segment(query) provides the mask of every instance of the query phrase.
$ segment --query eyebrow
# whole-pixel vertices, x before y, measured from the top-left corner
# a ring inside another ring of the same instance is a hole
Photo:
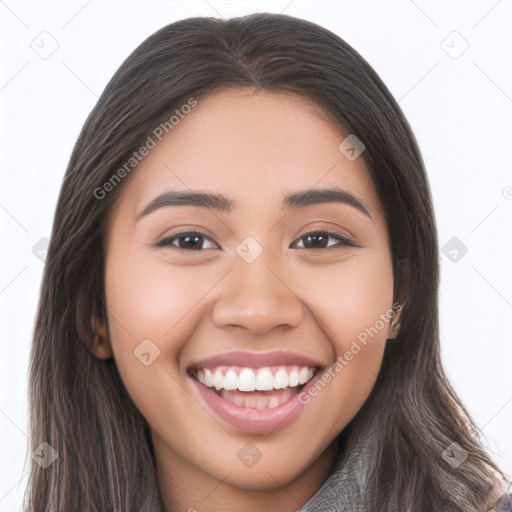
[[[237,205],[236,201],[227,197],[223,194],[206,192],[191,190],[186,191],[169,191],[162,194],[153,199],[136,218],[136,222],[158,209],[164,207],[190,206],[203,207],[224,212],[231,212]],[[347,190],[336,187],[334,188],[328,188],[304,190],[297,191],[289,194],[284,197],[281,207],[282,210],[290,210],[311,205],[325,203],[338,203],[347,204],[355,208],[367,216],[372,219],[367,209],[359,199]]]

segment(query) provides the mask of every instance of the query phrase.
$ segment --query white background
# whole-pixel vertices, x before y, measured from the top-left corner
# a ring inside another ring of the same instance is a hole
[[[512,446],[510,430],[512,423],[511,341],[512,321],[512,67],[512,0],[443,2],[422,0],[380,1],[312,1],[296,0],[229,2],[221,0],[112,2],[96,0],[72,2],[27,2],[0,0],[2,65],[0,69],[1,151],[0,225],[2,229],[0,280],[1,335],[0,368],[0,512],[18,511],[28,474],[24,462],[28,445],[26,404],[28,355],[43,265],[31,250],[41,238],[49,236],[58,193],[72,148],[87,116],[107,82],[128,54],[148,36],[166,24],[191,16],[231,17],[256,12],[279,12],[311,20],[335,32],[355,48],[373,66],[399,102],[417,138],[427,168],[435,204],[441,249],[454,235],[468,248],[468,252],[455,263],[441,253],[442,277],[440,301],[443,360],[452,383],[483,432],[496,459],[508,473],[512,473]],[[59,45],[55,52],[44,60],[32,49],[44,46]]]

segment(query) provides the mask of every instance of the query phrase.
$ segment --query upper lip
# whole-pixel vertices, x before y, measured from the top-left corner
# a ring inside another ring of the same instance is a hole
[[[190,365],[190,369],[197,369],[221,366],[236,366],[257,368],[261,367],[278,366],[305,366],[314,367],[318,369],[325,366],[323,363],[311,357],[288,350],[275,350],[273,351],[258,352],[250,351],[234,351],[221,354],[212,357],[205,360],[199,361]]]

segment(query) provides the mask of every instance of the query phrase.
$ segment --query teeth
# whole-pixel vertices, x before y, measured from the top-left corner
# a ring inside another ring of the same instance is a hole
[[[268,368],[264,368],[259,370],[256,376],[256,380],[255,382],[257,390],[264,391],[268,391],[273,389],[274,378],[270,369]]]
[[[262,410],[263,409],[269,409],[277,407],[289,400],[294,394],[292,388],[288,388],[283,391],[279,392],[279,396],[264,397],[260,396],[255,396],[251,394],[244,395],[243,393],[231,393],[225,390],[221,390],[219,393],[222,398],[240,407],[243,407]]]
[[[279,398],[275,397],[273,397],[269,399],[268,404],[268,408],[274,408],[280,405],[280,403]]]
[[[284,389],[282,388],[288,387],[288,376],[285,369],[279,369],[275,375],[274,378],[274,388],[277,389]]]
[[[288,385],[291,387],[295,387],[299,385],[299,376],[298,371],[294,369],[288,375]]]
[[[218,390],[223,389],[224,385],[224,378],[221,370],[216,370],[214,374],[214,387]]]
[[[215,369],[205,368],[196,371],[195,375],[198,381],[210,388],[214,388],[218,391],[224,390],[228,391],[237,390],[245,392],[278,390],[290,387],[291,388],[303,385],[311,379],[315,373],[315,368],[309,367],[286,366],[274,367],[267,367],[256,369],[246,367],[242,368],[236,367],[220,367]],[[258,403],[256,402],[249,407],[258,408]],[[272,407],[273,401],[270,405],[265,402],[265,407]]]
[[[205,384],[204,374],[203,371],[199,370],[196,373],[197,380],[203,384]]]
[[[238,388],[240,391],[244,391],[248,392],[256,390],[255,382],[256,378],[253,369],[245,368],[240,372]]]
[[[304,367],[300,369],[299,374],[298,381],[299,379],[299,384],[301,385],[307,382],[309,374],[309,369],[306,367]]]
[[[204,384],[208,387],[213,387],[214,383],[214,380],[213,375],[210,369],[206,368],[204,371]]]
[[[224,378],[224,389],[229,390],[234,390],[238,388],[239,386],[239,378],[234,370],[229,370],[226,374]],[[241,381],[241,377],[243,376],[240,376],[240,383]]]

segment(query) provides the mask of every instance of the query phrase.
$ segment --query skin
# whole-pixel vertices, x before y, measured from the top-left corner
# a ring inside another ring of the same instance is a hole
[[[234,350],[266,351],[285,348],[317,358],[328,366],[347,351],[357,336],[393,306],[393,277],[388,235],[380,204],[363,159],[348,160],[337,147],[347,135],[323,117],[321,110],[305,100],[288,94],[236,90],[217,93],[201,101],[142,161],[125,188],[110,221],[107,237],[105,281],[109,327],[96,318],[96,328],[108,344],[95,350],[98,358],[114,357],[129,395],[151,427],[156,457],[158,483],[166,511],[276,510],[295,511],[307,502],[325,481],[335,462],[334,439],[366,401],[380,368],[386,339],[394,336],[389,323],[305,406],[295,422],[266,436],[245,434],[220,418],[206,405],[186,371],[191,363]],[[136,218],[151,200],[165,191],[192,189],[223,193],[239,203],[231,213],[195,206],[163,207],[136,222]],[[282,196],[293,191],[332,186],[346,188],[366,206],[371,219],[349,204],[325,203],[281,211]],[[151,245],[172,234],[192,230],[205,234],[200,252],[193,253],[176,239],[171,246],[157,248]],[[339,232],[359,245],[353,248],[329,237],[328,248],[308,245],[303,235],[312,231]],[[264,250],[250,265],[235,250],[248,235],[254,237]],[[151,339],[161,354],[147,367],[133,353],[144,339]],[[248,441],[254,443],[263,456],[252,468],[242,464],[236,454]]]

